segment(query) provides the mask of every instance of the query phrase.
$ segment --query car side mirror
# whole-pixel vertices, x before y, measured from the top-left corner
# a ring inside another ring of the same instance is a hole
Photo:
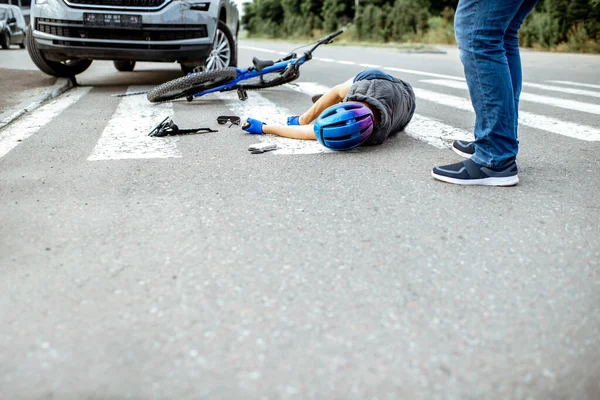
[[[14,18],[8,18],[7,23],[9,24],[16,23],[16,18],[12,17]]]

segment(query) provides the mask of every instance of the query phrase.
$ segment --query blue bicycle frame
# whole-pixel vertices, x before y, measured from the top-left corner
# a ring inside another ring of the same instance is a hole
[[[197,93],[192,96],[199,97],[211,93],[230,90],[234,90],[239,88],[238,83],[242,81],[254,78],[271,73],[284,71],[289,65],[293,64],[298,67],[299,67],[308,60],[304,57],[278,62],[270,66],[266,67],[259,72],[254,67],[243,69],[235,68],[237,73],[237,77],[230,81],[220,86]]]
[[[319,45],[329,43],[332,39],[341,34],[344,30],[340,30],[320,40],[309,50],[300,57],[296,57],[294,53],[291,53],[282,60],[278,61],[273,64],[258,70],[256,66],[244,69],[235,68],[237,75],[234,79],[222,85],[196,93],[192,97],[199,97],[210,93],[233,90],[240,89],[244,89],[244,85],[238,85],[240,82],[271,73],[282,72],[291,66],[296,69],[312,58],[312,53]],[[285,59],[291,56],[291,59]],[[288,80],[291,81],[295,79],[295,78]]]

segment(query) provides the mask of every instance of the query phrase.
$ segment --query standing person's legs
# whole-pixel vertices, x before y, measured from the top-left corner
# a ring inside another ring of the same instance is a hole
[[[522,86],[522,71],[519,47],[519,39],[518,32],[523,22],[538,2],[540,0],[525,0],[513,18],[509,25],[504,37],[504,47],[505,49],[511,76],[515,106],[515,111],[518,121],[518,112],[519,102]]]
[[[509,27],[525,0],[459,0],[455,18],[455,32],[469,90],[476,116],[475,127],[475,152],[471,158],[475,163],[490,167],[498,166],[515,157],[518,151],[518,144],[516,136],[517,118],[511,72],[504,44],[505,35]]]

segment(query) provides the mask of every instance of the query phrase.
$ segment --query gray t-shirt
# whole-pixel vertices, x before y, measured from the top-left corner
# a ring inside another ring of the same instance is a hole
[[[380,120],[379,124],[375,126],[371,135],[364,145],[375,145],[383,143],[389,136],[403,130],[410,121],[415,111],[415,96],[411,85],[397,78],[389,76],[395,80],[393,82],[388,79],[369,79],[355,80],[344,100],[345,101],[357,101],[366,103],[378,110],[380,115]]]

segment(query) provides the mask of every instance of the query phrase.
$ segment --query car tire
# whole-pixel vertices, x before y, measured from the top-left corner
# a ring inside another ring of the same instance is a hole
[[[223,21],[218,21],[217,27],[213,44],[213,48],[206,61],[205,67],[205,71],[209,71],[221,69],[228,67],[237,67],[237,45],[230,30]]]
[[[0,45],[2,48],[3,49],[8,49],[10,46],[10,36],[8,32],[5,31],[0,34]]]
[[[129,72],[133,71],[136,63],[135,61],[130,61],[116,60],[113,62],[115,67],[118,71],[125,72]]]
[[[197,67],[192,65],[180,64],[181,69],[183,73],[187,75],[188,74],[194,72],[195,68],[197,68]]]
[[[32,60],[37,67],[43,72],[49,75],[57,77],[71,77],[79,74],[86,70],[91,65],[92,61],[84,59],[70,60],[63,62],[52,61],[45,58],[43,54],[38,48],[30,27],[26,36],[26,46]]]

